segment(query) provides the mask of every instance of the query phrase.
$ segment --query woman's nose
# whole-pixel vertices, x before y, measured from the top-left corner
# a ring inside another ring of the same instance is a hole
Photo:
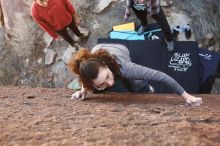
[[[114,80],[108,80],[107,83],[109,86],[113,86],[114,84]]]

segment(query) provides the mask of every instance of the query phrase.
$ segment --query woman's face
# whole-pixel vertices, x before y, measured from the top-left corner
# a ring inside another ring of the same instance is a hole
[[[94,87],[98,90],[103,90],[114,85],[114,78],[113,74],[110,69],[106,66],[107,67],[99,67],[99,72],[97,78],[92,81]]]

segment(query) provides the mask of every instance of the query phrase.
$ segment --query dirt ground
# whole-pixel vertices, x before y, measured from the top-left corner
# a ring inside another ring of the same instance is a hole
[[[41,88],[19,87],[0,87],[0,146],[40,146],[38,145],[46,146],[48,145],[53,146],[77,146],[81,145],[92,146],[116,145],[121,146],[126,145],[130,146],[143,145],[156,146],[160,145],[165,146],[183,145],[190,146],[216,146],[220,145],[220,95],[200,95],[203,99],[204,104],[200,107],[190,107],[185,105],[183,99],[175,95],[155,94],[132,94],[128,93],[124,94],[119,94],[113,93],[94,95],[89,100],[81,101],[71,100],[69,97],[73,91],[66,89],[51,89]]]

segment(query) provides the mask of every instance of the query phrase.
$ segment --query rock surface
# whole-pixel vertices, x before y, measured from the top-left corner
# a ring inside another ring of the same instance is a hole
[[[67,64],[68,64],[69,60],[70,60],[74,53],[76,53],[76,48],[71,46],[69,46],[64,52],[62,57],[62,61]]]
[[[98,4],[94,10],[95,13],[99,13],[105,9],[106,7],[110,5],[112,1],[115,1],[113,0],[99,0],[98,3]]]
[[[45,64],[48,65],[52,65],[50,64],[54,63],[55,59],[57,53],[53,50],[51,49],[46,48],[44,49],[45,57]]]
[[[74,145],[97,146],[109,145],[120,146],[130,146],[137,145],[141,146],[174,145],[201,146],[215,146],[220,145],[220,105],[220,99],[218,95],[197,95],[203,97],[203,106],[194,108],[184,105],[183,99],[175,95],[137,94],[112,94],[114,93],[92,95],[88,100],[82,101],[71,100],[70,97],[73,92],[70,90],[62,89],[29,88],[25,87],[0,87],[0,146],[11,145],[24,146],[37,145],[70,146]]]

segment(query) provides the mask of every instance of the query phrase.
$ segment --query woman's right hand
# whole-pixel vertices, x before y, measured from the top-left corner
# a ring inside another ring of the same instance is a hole
[[[84,100],[86,97],[87,93],[85,91],[79,90],[81,91],[78,91],[73,94],[72,93],[71,99]]]
[[[73,94],[72,93],[71,99],[84,100],[87,96],[86,97],[87,93],[87,90],[82,86],[81,90],[76,92]]]

